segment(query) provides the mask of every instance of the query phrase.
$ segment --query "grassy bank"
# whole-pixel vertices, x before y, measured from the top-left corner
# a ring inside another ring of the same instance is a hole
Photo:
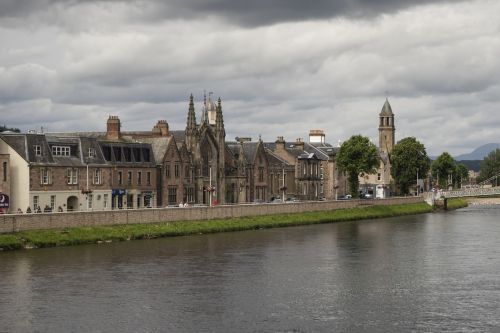
[[[468,206],[468,204],[466,200],[462,198],[450,198],[452,199],[448,199],[447,206],[448,210],[453,210],[466,207]]]
[[[432,208],[425,203],[383,206],[368,206],[359,208],[327,211],[259,216],[215,220],[170,222],[150,224],[138,224],[74,228],[51,230],[39,230],[0,235],[0,249],[11,250],[26,248],[37,248],[96,243],[108,241],[121,241],[137,239],[144,239],[222,232],[282,227],[356,220],[398,216],[431,212]]]

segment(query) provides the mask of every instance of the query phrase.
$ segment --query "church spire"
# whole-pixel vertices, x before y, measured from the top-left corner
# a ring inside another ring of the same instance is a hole
[[[221,99],[219,96],[218,101],[218,102],[216,110],[216,131],[220,133],[221,133],[221,135],[225,137],[225,132],[223,118],[221,103]]]
[[[196,119],[194,105],[193,99],[193,95],[191,93],[189,100],[189,105],[187,123],[187,130],[192,130],[196,129]]]

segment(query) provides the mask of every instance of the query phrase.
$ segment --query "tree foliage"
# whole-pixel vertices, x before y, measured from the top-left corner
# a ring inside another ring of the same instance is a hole
[[[453,179],[454,186],[459,187],[461,187],[469,178],[469,170],[467,166],[464,164],[460,163],[456,165],[455,171]]]
[[[11,131],[13,132],[20,133],[20,129],[18,128],[12,128],[8,127],[5,125],[1,125],[0,128],[0,132]]]
[[[456,163],[452,156],[447,152],[443,152],[437,159],[433,161],[431,165],[431,169],[432,175],[436,182],[441,188],[445,188],[450,185],[452,185],[451,181],[456,170]]]
[[[337,164],[340,170],[347,173],[351,197],[359,197],[358,193],[359,181],[358,176],[366,174],[374,174],[380,163],[380,159],[378,155],[376,146],[370,142],[369,138],[359,135],[355,135],[343,143],[337,155]]]
[[[410,185],[416,183],[418,170],[418,178],[425,178],[430,168],[430,160],[426,152],[424,145],[413,137],[408,137],[399,141],[394,147],[391,153],[391,174],[395,182],[399,187],[401,194],[408,194],[409,192]]]
[[[500,174],[500,149],[496,149],[488,154],[483,160],[480,165],[480,175],[477,181],[483,181],[488,179],[496,175]]]

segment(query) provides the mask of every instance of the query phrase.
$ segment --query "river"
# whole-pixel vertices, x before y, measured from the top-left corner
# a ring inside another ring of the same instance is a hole
[[[452,212],[353,222],[205,235],[0,253],[0,332],[438,332],[500,332],[500,205],[467,208]]]

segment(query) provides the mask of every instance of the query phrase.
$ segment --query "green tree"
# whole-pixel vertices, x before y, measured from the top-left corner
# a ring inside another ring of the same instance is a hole
[[[401,194],[408,194],[409,192],[410,185],[416,183],[417,177],[417,173],[419,178],[425,178],[430,168],[430,160],[426,152],[424,145],[413,137],[408,137],[399,141],[394,147],[391,153],[391,175],[399,187]]]
[[[500,174],[500,149],[496,149],[488,154],[481,162],[480,167],[480,174],[477,181],[484,181],[496,175]]]
[[[376,168],[380,165],[380,159],[378,155],[376,146],[370,142],[369,138],[359,135],[353,136],[342,144],[337,155],[337,164],[340,170],[347,173],[350,193],[353,197],[358,197],[359,180],[358,176],[363,176],[366,174],[372,174],[376,172]]]
[[[437,159],[432,162],[431,167],[432,176],[433,176],[437,183],[441,188],[445,188],[449,185],[455,172],[456,167],[456,163],[452,156],[447,152],[443,152]]]
[[[468,181],[469,175],[469,170],[466,165],[465,165],[461,163],[456,165],[454,174],[453,178],[455,186],[457,187],[461,187],[463,183]]]
[[[8,127],[5,125],[1,126],[0,127],[0,132],[10,131],[18,133],[20,133],[20,129],[18,128],[12,128]]]

